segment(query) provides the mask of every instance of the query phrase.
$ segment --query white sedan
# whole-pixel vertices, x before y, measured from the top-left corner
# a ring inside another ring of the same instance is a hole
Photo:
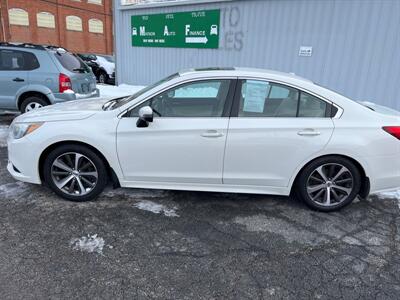
[[[36,184],[46,184],[57,194],[69,200],[84,201],[93,199],[101,193],[109,180],[116,186],[124,187],[289,195],[293,192],[312,208],[323,211],[333,211],[351,203],[357,196],[366,197],[369,193],[400,188],[400,115],[396,111],[372,105],[363,105],[295,75],[263,70],[227,68],[223,69],[198,69],[177,73],[129,97],[110,100],[81,100],[46,107],[17,117],[12,124],[8,141],[9,160],[8,170],[15,179]]]

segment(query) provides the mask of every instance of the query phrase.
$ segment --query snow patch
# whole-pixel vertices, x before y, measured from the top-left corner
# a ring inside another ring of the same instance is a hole
[[[0,125],[0,147],[6,147],[7,145],[7,139],[9,126],[5,125]]]
[[[84,252],[102,254],[103,249],[105,245],[105,242],[103,238],[97,236],[97,234],[92,235],[84,236],[80,238],[75,238],[71,239],[70,244],[72,248],[72,249]],[[110,249],[112,249],[112,246],[109,246]]]
[[[153,202],[153,201],[144,200],[134,204],[134,208],[135,207],[142,210],[149,211],[153,213],[158,214],[163,213],[165,216],[170,217],[179,217],[179,216],[176,212],[176,208],[168,208],[164,205]]]
[[[97,87],[100,91],[100,97],[103,98],[114,98],[118,97],[129,96],[134,94],[140,90],[144,88],[144,86],[135,86],[124,84],[118,85],[120,86],[105,85],[101,84],[97,84]]]
[[[26,184],[22,182],[18,181],[18,182],[9,183],[1,185],[0,186],[0,199],[16,199],[22,196],[29,190],[29,186]]]
[[[398,205],[400,210],[400,188],[399,190],[387,192],[384,192],[376,194],[378,198],[383,199],[393,199],[398,201]]]

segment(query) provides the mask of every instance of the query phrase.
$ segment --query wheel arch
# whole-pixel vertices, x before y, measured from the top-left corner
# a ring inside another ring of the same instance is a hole
[[[17,102],[17,107],[19,111],[23,102],[23,101],[29,97],[35,96],[38,97],[42,98],[44,100],[50,105],[51,103],[50,99],[43,93],[42,92],[34,91],[28,91],[24,92],[20,95],[19,96]]]
[[[114,188],[120,187],[120,183],[118,178],[115,172],[104,155],[95,147],[89,144],[84,142],[71,140],[63,141],[54,143],[48,146],[41,154],[39,160],[38,167],[40,179],[44,184],[44,172],[43,168],[45,159],[50,152],[59,147],[65,145],[78,145],[83,146],[88,148],[92,151],[97,154],[104,163],[106,167],[109,179],[113,182]]]
[[[360,172],[361,176],[361,182],[362,182],[359,194],[362,198],[366,198],[367,197],[369,193],[370,187],[369,177],[368,177],[364,167],[363,166],[359,161],[349,156],[341,154],[326,154],[314,158],[303,165],[301,169],[297,172],[295,179],[293,180],[290,192],[291,196],[294,192],[294,190],[299,177],[302,172],[309,164],[318,159],[328,157],[339,157],[347,159],[351,161],[357,168]]]

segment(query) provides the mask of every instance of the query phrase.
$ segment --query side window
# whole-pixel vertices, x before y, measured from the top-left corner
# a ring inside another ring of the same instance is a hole
[[[31,53],[23,51],[11,50],[0,50],[0,70],[3,71],[23,71],[23,70],[27,71],[36,69],[40,67],[39,63],[35,55]]]
[[[301,92],[299,107],[298,117],[317,117],[321,118],[326,116],[327,104],[325,101],[323,101],[318,98],[303,92]]]
[[[239,117],[296,117],[297,113],[298,100],[299,96],[299,91],[293,88],[278,84],[255,80],[247,80],[242,83],[241,96],[239,110]]]
[[[231,81],[229,80],[206,80],[182,85],[164,92],[143,103],[132,110],[130,114],[131,117],[137,117],[139,109],[144,106],[149,106],[153,108],[155,118],[156,117],[221,117],[222,115],[229,90]]]

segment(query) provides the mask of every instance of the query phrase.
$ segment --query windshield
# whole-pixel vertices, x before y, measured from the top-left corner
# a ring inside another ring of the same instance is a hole
[[[74,55],[68,52],[57,51],[53,54],[59,62],[60,62],[63,67],[72,72],[81,73],[90,73],[91,71],[89,67],[76,55]]]
[[[179,77],[179,73],[175,73],[157,82],[142,89],[136,93],[129,97],[120,99],[115,99],[119,101],[113,105],[111,109],[115,109],[120,107],[133,100],[147,92],[154,88],[158,86],[177,77]],[[110,100],[113,101],[115,100]]]

